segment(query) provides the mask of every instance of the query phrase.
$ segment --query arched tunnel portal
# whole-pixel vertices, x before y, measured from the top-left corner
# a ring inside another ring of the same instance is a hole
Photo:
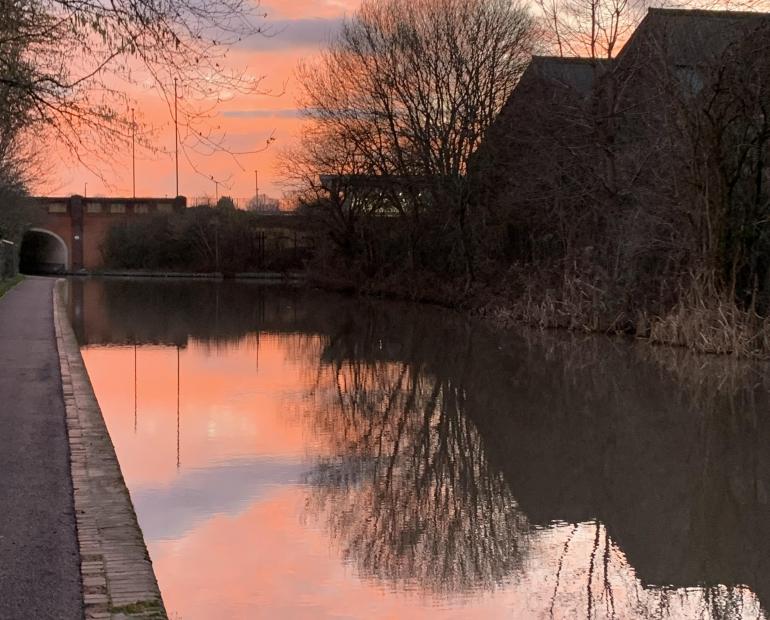
[[[31,274],[47,274],[62,273],[69,270],[69,251],[67,245],[60,236],[50,231],[39,228],[34,228],[27,231],[23,238],[20,250],[20,261],[19,268],[22,273]]]

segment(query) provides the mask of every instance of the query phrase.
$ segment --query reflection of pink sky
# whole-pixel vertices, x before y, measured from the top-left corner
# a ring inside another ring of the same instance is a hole
[[[378,619],[423,618],[586,618],[590,591],[593,618],[642,618],[666,608],[665,618],[710,618],[708,595],[698,588],[663,591],[644,588],[619,548],[612,542],[603,526],[594,523],[566,524],[531,531],[522,573],[492,592],[427,593],[405,580],[390,583],[359,575],[355,565],[344,562],[340,541],[331,539],[323,514],[309,514],[307,489],[301,484],[270,481],[258,493],[244,494],[235,508],[224,506],[201,512],[172,535],[147,541],[163,595],[172,618],[190,619],[227,618],[364,618]],[[265,456],[280,462],[298,462],[324,448],[312,440],[301,411],[313,402],[305,398],[315,376],[317,360],[306,361],[297,353],[299,336],[261,335],[258,363],[255,338],[219,348],[194,342],[180,352],[181,468],[176,467],[176,348],[139,346],[137,359],[138,413],[135,433],[133,409],[133,347],[90,347],[82,353],[119,457],[124,476],[134,499],[151,489],[160,497],[175,485],[189,483],[195,472],[220,471],[229,463],[255,462],[257,469]],[[756,597],[746,587],[739,591],[745,617],[764,617]],[[148,520],[140,508],[154,505],[145,503],[137,507],[140,522]],[[246,483],[259,476],[259,468],[250,473]],[[237,493],[244,479],[232,484]],[[192,489],[205,493],[209,486]]]
[[[214,516],[182,540],[150,543],[150,552],[171,617],[247,619],[253,618],[310,619],[326,618],[417,619],[421,618],[502,620],[513,618],[543,618],[572,619],[588,617],[588,572],[596,525],[590,523],[581,524],[573,535],[572,526],[565,525],[535,533],[533,541],[534,554],[520,579],[491,592],[477,592],[445,601],[417,592],[394,591],[376,581],[357,578],[355,566],[344,564],[322,530],[301,525],[305,495],[302,489],[292,488],[280,491],[236,516]],[[665,601],[669,608],[668,618],[708,618],[708,601],[700,588],[674,591],[673,595],[643,589],[622,554],[613,549],[608,568],[609,589],[605,589],[602,557],[597,555],[592,586],[592,618],[646,618]],[[742,589],[744,618],[764,618],[752,592]],[[561,563],[558,589],[555,580],[566,541],[570,539],[569,551]]]
[[[294,71],[299,60],[317,55],[322,37],[304,42],[292,35],[293,21],[318,19],[334,21],[352,12],[358,5],[357,0],[296,0],[272,6],[261,4],[259,10],[268,14],[265,25],[272,38],[256,36],[248,45],[248,49],[233,49],[228,56],[229,67],[264,79],[260,86],[268,95],[236,95],[220,104],[218,115],[205,125],[214,128],[219,127],[227,136],[225,144],[234,151],[251,151],[262,147],[271,134],[276,140],[266,152],[240,156],[238,160],[243,171],[230,155],[223,153],[205,157],[190,153],[194,164],[207,177],[211,175],[225,183],[219,187],[219,193],[246,198],[254,194],[254,169],[260,169],[260,191],[279,197],[283,190],[278,184],[281,172],[277,167],[277,151],[292,144],[298,134],[301,120],[286,114],[297,107]],[[167,105],[156,93],[137,90],[131,94],[136,97],[141,116],[156,129],[152,142],[168,150],[168,154],[137,153],[137,195],[173,196],[175,191],[172,117]],[[75,162],[61,164],[44,185],[33,189],[36,193],[64,195],[83,192],[86,182],[88,195],[131,195],[131,161],[128,149],[125,154],[116,154],[113,169],[101,169],[106,183]],[[206,195],[214,196],[214,183],[196,173],[180,154],[180,193],[191,198]],[[245,114],[239,117],[227,117],[222,113],[235,111]],[[323,33],[323,24],[314,29]]]
[[[219,353],[194,343],[180,351],[180,456],[182,469],[202,467],[234,458],[262,454],[300,459],[306,450],[301,430],[286,417],[290,414],[282,406],[281,394],[295,392],[304,381],[301,367],[289,361],[278,337],[263,336],[260,340],[258,363],[256,344]],[[139,347],[137,353],[137,418],[134,432],[134,351],[132,347],[83,349],[83,354],[118,454],[129,487],[170,482],[177,474],[176,462],[177,354],[175,348]]]

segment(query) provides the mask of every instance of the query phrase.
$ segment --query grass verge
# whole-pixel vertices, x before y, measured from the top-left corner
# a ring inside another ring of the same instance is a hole
[[[2,298],[4,294],[14,286],[22,281],[24,276],[20,274],[10,279],[0,279],[0,298]]]

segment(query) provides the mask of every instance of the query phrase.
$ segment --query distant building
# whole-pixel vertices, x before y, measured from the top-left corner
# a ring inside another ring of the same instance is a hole
[[[265,194],[261,194],[258,196],[252,197],[247,204],[247,210],[262,213],[268,213],[275,214],[280,212],[280,201]]]
[[[541,248],[551,242],[548,232],[558,226],[577,229],[581,213],[603,211],[617,220],[633,206],[675,209],[689,199],[682,193],[680,172],[688,157],[680,136],[687,130],[687,110],[699,96],[698,105],[717,79],[741,73],[749,41],[756,41],[758,49],[770,35],[770,13],[664,9],[650,9],[615,59],[534,57],[471,161],[479,181],[475,191],[488,223],[497,223],[510,253],[525,260],[536,242]],[[562,222],[553,217],[554,212],[565,214]],[[566,236],[561,233],[553,236],[561,244]],[[575,237],[574,244],[579,247],[583,240]],[[583,222],[586,231],[595,224]]]

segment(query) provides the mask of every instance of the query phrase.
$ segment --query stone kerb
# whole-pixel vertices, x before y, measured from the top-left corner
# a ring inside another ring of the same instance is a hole
[[[60,280],[53,291],[54,319],[60,363],[71,457],[71,472],[73,484],[85,615],[86,619],[166,618],[166,613],[152,565],[114,449],[65,310],[64,295],[65,281]]]

